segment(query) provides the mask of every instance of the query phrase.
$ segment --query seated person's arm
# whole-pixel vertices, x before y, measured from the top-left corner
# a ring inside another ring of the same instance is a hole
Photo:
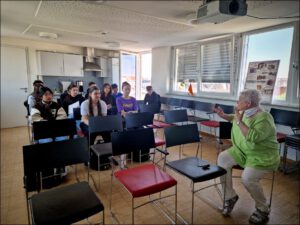
[[[59,120],[63,119],[67,119],[67,115],[65,111],[62,107],[60,107],[57,112],[57,114],[56,119]]]
[[[218,108],[214,108],[214,112],[216,112],[218,116],[219,116],[224,119],[230,122],[233,120],[234,116],[234,115],[229,114],[225,114],[222,108],[220,107],[216,107]]]
[[[45,119],[41,116],[41,112],[37,109],[36,108],[32,108],[31,111],[31,120],[32,122],[41,121],[45,121]]]
[[[87,115],[82,115],[82,122],[88,126],[89,126],[89,116]]]

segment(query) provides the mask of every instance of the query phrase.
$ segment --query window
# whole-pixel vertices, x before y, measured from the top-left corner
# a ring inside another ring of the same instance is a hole
[[[141,90],[141,95],[139,99],[144,99],[144,97],[146,93],[146,87],[150,85],[151,85],[151,81],[152,65],[152,54],[148,52],[146,53],[142,53],[141,56],[141,86],[140,84]]]
[[[126,81],[131,85],[131,91],[130,95],[134,97],[136,97],[136,56],[135,54],[123,53],[121,55],[121,86],[123,82]],[[120,86],[120,91],[122,91],[121,88]]]
[[[232,42],[229,40],[218,43],[214,43],[206,44],[201,46],[201,85],[200,89],[204,92],[213,92],[230,93],[230,83],[232,59],[231,48],[232,50]]]
[[[273,97],[272,102],[282,102],[287,100],[287,95],[288,81],[290,70],[290,65],[292,45],[293,43],[294,27],[292,26],[269,31],[265,31],[259,33],[249,34],[245,36],[245,53],[243,73],[244,77],[246,76],[249,62],[264,61],[276,60],[280,60],[273,93]]]
[[[233,81],[233,71],[232,67],[234,58],[233,55],[233,46],[234,40],[232,36],[228,37],[211,40],[208,40],[181,46],[174,49],[175,55],[175,79],[174,90],[180,92],[188,92],[189,85],[192,85],[193,93],[199,95],[199,96],[208,94],[208,92],[217,94],[223,93],[230,94]]]

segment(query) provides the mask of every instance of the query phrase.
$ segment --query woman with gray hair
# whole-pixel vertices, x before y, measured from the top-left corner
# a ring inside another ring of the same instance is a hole
[[[218,158],[218,165],[227,170],[227,174],[220,178],[224,183],[226,175],[226,185],[223,185],[223,189],[226,193],[225,198],[225,205],[223,209],[223,215],[228,216],[231,212],[235,204],[239,198],[232,186],[232,177],[231,170],[234,165],[238,165],[244,168],[242,175],[242,182],[245,187],[255,202],[256,211],[249,217],[249,222],[253,224],[265,224],[268,220],[270,209],[264,194],[262,187],[259,182],[265,174],[278,168],[280,158],[279,156],[278,145],[276,137],[276,129],[273,118],[268,112],[264,112],[259,106],[260,98],[259,92],[255,90],[243,90],[240,94],[235,110],[235,115],[230,115],[224,114],[223,110],[219,107],[215,109],[215,112],[222,118],[229,121],[233,124],[231,133],[232,147],[221,153]]]

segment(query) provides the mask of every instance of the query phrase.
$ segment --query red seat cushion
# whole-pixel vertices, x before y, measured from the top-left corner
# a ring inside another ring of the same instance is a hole
[[[153,125],[159,128],[163,128],[173,126],[173,124],[170,124],[163,122],[155,120],[153,121]]]
[[[165,141],[162,139],[155,137],[155,146],[157,147],[165,145]]]
[[[278,143],[281,143],[285,142],[286,134],[280,133],[275,134],[277,135],[277,139]]]
[[[124,170],[120,170],[114,173],[115,177],[123,184],[132,195],[134,197],[140,197],[156,193],[162,191],[171,187],[177,184],[177,181],[172,177],[152,164],[145,164],[140,166],[135,167]]]
[[[218,121],[202,121],[204,122],[200,122],[200,124],[205,126],[217,128],[221,125],[220,124]]]

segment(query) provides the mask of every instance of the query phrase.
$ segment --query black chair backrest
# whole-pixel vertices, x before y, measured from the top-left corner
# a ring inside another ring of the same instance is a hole
[[[23,158],[24,172],[24,176],[29,176],[47,169],[57,168],[81,163],[85,163],[89,162],[89,154],[87,142],[87,138],[78,138],[69,140],[57,142],[53,142],[37,145],[31,145],[23,146]]]
[[[300,127],[300,113],[295,111],[290,111],[273,108],[271,108],[270,113],[273,117],[274,118],[274,122],[277,124],[293,127]]]
[[[178,110],[164,111],[165,122],[169,123],[184,122],[188,121],[187,110],[185,109],[181,109],[183,110]]]
[[[219,134],[219,138],[222,139],[231,139],[231,134],[232,124],[233,123],[229,122],[220,121]]]
[[[130,130],[125,130],[122,132],[114,132],[111,134],[112,144],[112,153],[114,156],[138,151],[142,149],[147,149],[154,148],[155,144],[154,133],[152,128],[148,128],[144,129],[140,129]]]
[[[149,112],[153,114],[161,113],[160,112],[160,104],[150,104],[146,105],[142,104],[140,105],[139,106],[139,111],[142,112]]]
[[[125,118],[125,125],[127,129],[134,128],[141,128],[144,126],[153,124],[153,122],[154,114],[153,114],[149,112],[143,112],[139,113],[135,113],[127,114]]]
[[[213,107],[215,106],[211,103],[203,102],[196,101],[195,103],[194,101],[194,109],[197,110],[207,112],[213,112]]]
[[[71,138],[75,135],[77,134],[76,123],[74,119],[64,119],[62,120],[41,121],[34,122],[33,125],[34,139],[37,140],[47,138],[52,138],[64,136],[68,136]]]
[[[160,100],[162,104],[167,104],[168,100],[168,98],[166,97],[161,97]]]
[[[194,109],[194,101],[190,100],[182,99],[181,102],[181,107],[192,109]]]
[[[24,101],[24,105],[26,108],[27,112],[27,116],[30,116],[30,112],[29,107],[28,100],[26,100]]]
[[[168,98],[167,103],[167,104],[172,106],[176,106],[180,107],[181,105],[181,103],[182,99],[174,98]]]
[[[191,124],[187,125],[179,126],[166,127],[164,130],[166,145],[166,147],[170,147],[179,145],[184,144],[199,142],[200,142],[200,140],[198,128],[197,124]]]
[[[73,115],[75,120],[81,120],[81,115],[80,108],[73,108]]]
[[[229,114],[233,114],[234,112],[234,106],[230,105],[217,104],[216,103],[214,107],[218,107],[218,106],[222,108],[224,112],[224,113]]]
[[[109,115],[103,117],[99,116],[93,117],[89,117],[89,132],[90,134],[94,134],[104,132],[118,131],[122,131],[123,129],[122,119],[121,115]]]

